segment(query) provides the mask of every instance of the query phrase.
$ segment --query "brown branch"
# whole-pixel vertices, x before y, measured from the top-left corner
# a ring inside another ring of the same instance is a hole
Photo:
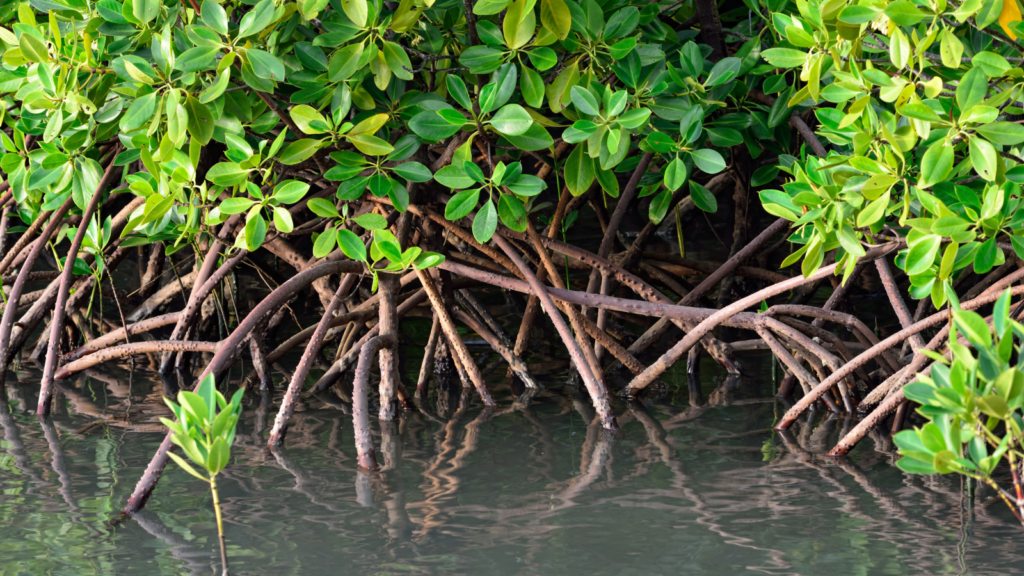
[[[594,374],[581,349],[569,330],[564,320],[558,313],[550,296],[545,288],[508,243],[500,234],[496,234],[492,239],[516,265],[526,277],[533,293],[539,297],[544,308],[550,317],[561,337],[589,392],[603,427],[608,430],[615,430],[619,427],[610,406],[607,390]]]
[[[288,421],[293,411],[303,384],[315,357],[319,352],[330,323],[335,311],[340,306],[343,295],[349,291],[357,278],[357,274],[349,274],[340,285],[322,317],[297,366],[284,396],[269,437],[268,446],[279,446],[282,442],[288,426]]]
[[[485,405],[492,408],[497,405],[487,389],[482,376],[460,336],[452,319],[444,305],[442,298],[429,274],[423,270],[417,270],[416,272],[422,286],[434,309],[434,313],[439,319],[443,330],[449,344],[454,351]]]
[[[113,174],[115,166],[113,154],[88,204],[82,215],[82,219],[66,255],[51,324],[51,329],[37,406],[37,415],[44,416],[49,413],[52,394],[52,384],[59,354],[58,345],[64,327],[65,313],[65,305],[71,285],[75,260],[76,260],[93,214],[96,210],[103,193]],[[26,264],[21,273],[31,268],[31,264]],[[120,147],[119,143],[114,150],[115,154]]]

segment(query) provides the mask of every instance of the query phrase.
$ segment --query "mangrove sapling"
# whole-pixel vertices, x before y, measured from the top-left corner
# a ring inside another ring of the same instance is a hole
[[[185,471],[209,484],[212,495],[217,526],[223,571],[223,576],[229,575],[229,569],[219,496],[215,477],[228,463],[241,410],[240,403],[244,390],[240,389],[233,395],[229,403],[216,388],[212,373],[202,380],[195,392],[179,391],[177,404],[169,399],[164,399],[178,421],[161,418],[162,423],[169,429],[171,442],[180,447],[191,461],[206,471],[207,475],[203,475],[177,454],[169,452],[169,456]]]

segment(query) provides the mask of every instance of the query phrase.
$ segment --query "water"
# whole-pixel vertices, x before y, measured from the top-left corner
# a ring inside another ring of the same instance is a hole
[[[705,363],[701,398],[690,401],[682,370],[669,375],[670,394],[645,404],[615,404],[622,430],[614,437],[601,432],[587,400],[565,382],[568,366],[556,360],[534,366],[546,390],[517,402],[500,368],[488,378],[502,408],[485,413],[475,397],[453,390],[384,432],[373,422],[381,473],[369,474],[356,470],[350,415],[342,398],[312,399],[298,408],[283,449],[271,453],[263,447],[272,416],[255,400],[246,406],[232,460],[220,481],[234,574],[485,575],[645,575],[765,573],[773,574],[1021,574],[1017,544],[1022,533],[1001,502],[989,503],[991,491],[968,494],[958,478],[907,476],[894,467],[895,456],[883,436],[868,437],[850,458],[835,460],[822,456],[850,423],[818,413],[783,437],[769,429],[786,407],[772,400],[772,378],[725,378]],[[171,465],[144,512],[134,518],[111,524],[159,442],[162,383],[148,371],[111,367],[65,383],[52,419],[42,423],[25,409],[34,405],[39,373],[23,366],[0,418],[0,574],[216,574],[219,563],[211,499],[205,485]],[[753,373],[769,375],[766,357],[743,359]],[[419,367],[411,358],[406,373]]]

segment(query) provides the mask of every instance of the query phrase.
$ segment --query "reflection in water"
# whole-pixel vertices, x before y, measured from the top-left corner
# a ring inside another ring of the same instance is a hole
[[[876,434],[850,458],[830,459],[823,454],[853,423],[832,414],[813,413],[784,434],[771,431],[771,424],[786,409],[771,398],[771,383],[730,377],[700,383],[679,373],[679,389],[662,399],[617,405],[621,431],[611,435],[602,430],[584,394],[572,387],[513,392],[496,369],[490,380],[502,408],[487,411],[456,380],[443,382],[417,410],[391,424],[373,426],[382,469],[368,473],[356,467],[349,392],[342,386],[298,406],[284,447],[265,449],[268,416],[275,398],[249,396],[232,461],[220,482],[232,565],[237,574],[604,574],[731,574],[743,570],[774,574],[1017,573],[1019,529],[1002,506],[985,506],[991,494],[951,478],[907,476],[899,472],[886,434]],[[6,573],[101,574],[213,574],[217,567],[216,535],[205,485],[172,467],[143,514],[111,523],[162,436],[158,418],[167,414],[160,397],[190,376],[159,377],[113,368],[61,383],[54,416],[41,421],[24,410],[37,391],[35,373],[25,369],[0,403],[0,516],[0,555]],[[553,361],[541,378],[557,385],[566,366]]]

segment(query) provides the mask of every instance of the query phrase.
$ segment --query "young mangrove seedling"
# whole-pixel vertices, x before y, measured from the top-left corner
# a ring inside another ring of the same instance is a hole
[[[183,458],[173,453],[168,454],[181,468],[210,485],[216,518],[223,571],[223,576],[229,576],[229,571],[222,517],[216,482],[216,476],[228,463],[241,410],[240,402],[243,390],[237,390],[229,403],[221,393],[216,390],[214,379],[211,374],[203,380],[195,392],[181,391],[178,396],[178,404],[165,397],[165,401],[175,415],[177,421],[161,418],[162,423],[171,431],[171,441],[180,447],[190,460],[207,471],[207,477],[200,473]]]

